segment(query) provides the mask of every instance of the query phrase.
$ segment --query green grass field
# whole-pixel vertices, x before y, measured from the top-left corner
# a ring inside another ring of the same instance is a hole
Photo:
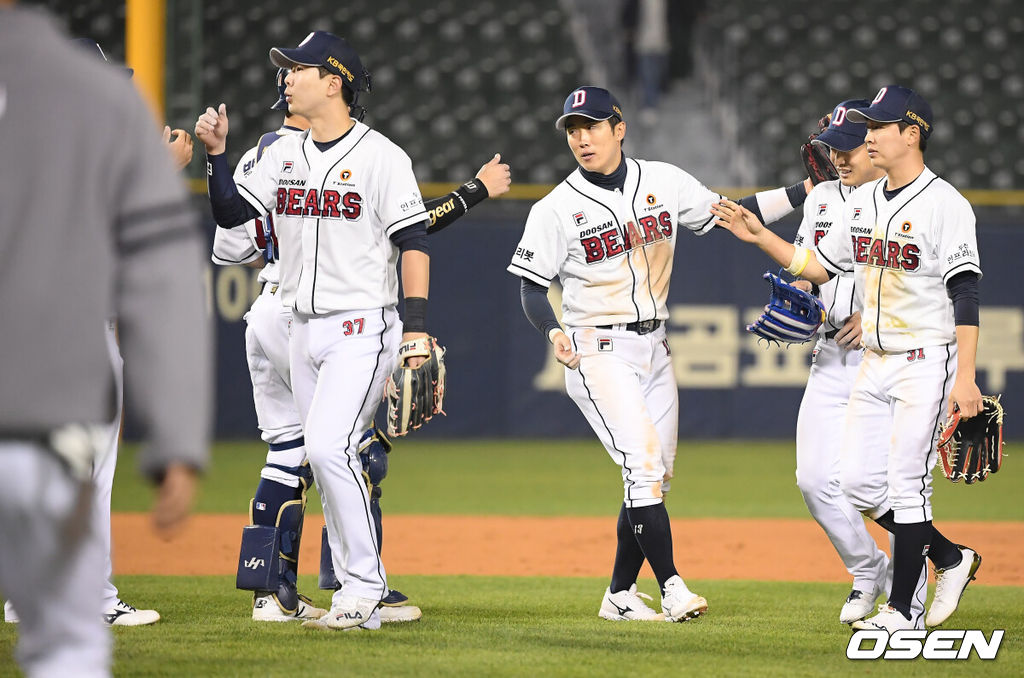
[[[233,577],[123,576],[117,582],[133,604],[159,609],[165,619],[153,627],[115,628],[115,674],[119,676],[504,676],[614,676],[647,675],[756,676],[1021,676],[1024,669],[1024,587],[972,587],[955,619],[957,628],[1006,629],[998,660],[959,662],[853,662],[844,657],[850,631],[835,620],[848,585],[711,580],[687,580],[712,603],[709,617],[685,624],[610,623],[596,617],[605,579],[394,576],[391,584],[413,595],[425,612],[422,622],[386,627],[378,632],[328,633],[303,630],[296,624],[253,624],[248,618],[249,595],[233,588]],[[608,516],[611,526],[622,499],[617,468],[595,442],[492,442],[424,443],[402,441],[393,454],[382,503],[385,513]],[[668,504],[673,517],[808,517],[794,482],[792,450],[786,443],[688,443],[680,449],[675,488]],[[936,520],[1024,521],[1020,490],[1024,485],[1024,468],[1015,463],[1024,446],[1011,444],[1003,471],[982,485],[967,487],[936,479]],[[197,505],[198,512],[239,513],[246,509],[264,454],[259,443],[219,444]],[[129,446],[122,454],[112,502],[115,511],[147,511],[153,495],[134,473],[134,450]],[[0,623],[0,675],[16,675],[11,658],[17,629]],[[328,601],[311,576],[303,575],[303,586],[321,606]],[[654,580],[641,580],[640,589],[656,594]]]

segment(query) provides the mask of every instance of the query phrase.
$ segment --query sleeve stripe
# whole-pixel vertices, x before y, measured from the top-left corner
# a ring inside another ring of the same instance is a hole
[[[980,278],[982,273],[978,264],[972,261],[965,261],[948,270],[943,276],[943,284],[947,283],[950,277],[957,273],[964,271],[957,270],[965,267],[978,273]]]
[[[121,254],[130,254],[157,244],[161,244],[169,240],[185,240],[191,238],[198,237],[200,233],[191,222],[174,228],[165,229],[140,238],[135,238],[126,243],[123,239],[118,242],[118,249]]]
[[[259,258],[260,252],[255,250],[247,254],[243,255],[241,259],[235,260],[226,258],[219,256],[215,253],[212,254],[211,259],[213,262],[219,265],[229,265],[246,264]]]
[[[117,226],[119,230],[136,223],[172,216],[183,215],[191,215],[191,206],[187,200],[157,205],[128,212],[119,217]]]
[[[709,232],[714,228],[714,224],[715,216],[711,215],[708,220],[701,224],[698,228],[694,229],[687,227],[688,229],[692,231],[698,235],[703,235]]]
[[[843,269],[833,262],[815,246],[814,251],[823,267],[835,274],[844,273],[851,273],[854,269]]]
[[[513,263],[507,267],[507,270],[514,275],[531,280],[532,281],[545,287],[549,287],[551,283],[551,280],[517,264]]]
[[[244,186],[240,184],[235,184],[243,198],[253,206],[261,215],[267,213],[268,211],[265,205],[250,191]]]
[[[424,209],[423,211],[401,219],[393,223],[385,228],[385,234],[389,237],[399,230],[409,226],[424,222],[429,222],[430,216]]]

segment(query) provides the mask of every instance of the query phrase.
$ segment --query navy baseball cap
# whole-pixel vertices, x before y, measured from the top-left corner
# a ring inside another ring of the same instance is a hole
[[[560,130],[565,129],[565,122],[567,118],[577,115],[599,121],[617,117],[622,121],[624,118],[621,107],[616,99],[607,89],[591,86],[581,86],[569,94],[563,105],[563,115],[556,120],[555,127]]]
[[[273,64],[284,69],[290,69],[297,65],[310,66],[322,66],[330,72],[341,77],[344,84],[354,92],[370,91],[370,83],[369,74],[364,68],[359,57],[354,48],[344,39],[326,31],[313,31],[295,48],[271,48],[270,59]]]
[[[285,91],[286,87],[285,80],[289,70],[284,68],[279,68],[276,78],[278,96],[278,100],[269,108],[272,110],[279,110],[288,111],[288,104],[285,95]]]
[[[924,98],[911,89],[897,85],[890,85],[881,88],[868,107],[849,111],[847,117],[854,122],[869,120],[882,123],[905,122],[919,127],[924,138],[928,138],[932,130],[932,108]]]
[[[865,143],[866,123],[852,121],[847,114],[852,110],[870,107],[870,102],[865,99],[846,100],[837,105],[831,115],[828,127],[811,142],[823,145],[836,150],[846,152],[854,150]]]
[[[104,62],[109,62],[100,45],[94,40],[87,38],[77,38],[71,41],[78,47],[86,51],[99,56]],[[134,73],[134,69],[126,66],[124,68],[127,72],[129,77],[132,77]]]

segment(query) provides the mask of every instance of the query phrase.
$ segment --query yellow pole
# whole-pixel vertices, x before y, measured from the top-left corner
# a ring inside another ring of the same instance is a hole
[[[165,83],[165,25],[166,13],[165,0],[126,0],[126,64],[134,69],[134,79],[137,87],[151,108],[158,121],[164,121]]]

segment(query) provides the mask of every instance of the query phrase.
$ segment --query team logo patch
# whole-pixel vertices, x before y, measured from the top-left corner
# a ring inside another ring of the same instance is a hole
[[[608,338],[600,338],[597,340],[598,350],[600,352],[608,352],[613,351],[613,343],[612,339]]]
[[[827,210],[827,204],[819,204],[818,207],[818,213],[817,211],[818,216],[821,216],[826,214]]]
[[[653,194],[648,194],[646,197],[646,202],[650,205],[654,205],[657,201],[656,196]]]
[[[351,170],[346,169],[341,172],[340,176],[342,181],[347,181],[351,178],[352,174]]]
[[[265,503],[263,502],[256,502],[255,505],[256,510],[263,511],[267,508]]]
[[[570,108],[577,108],[585,104],[586,98],[586,90],[578,90],[573,93],[573,102]]]
[[[579,226],[586,225],[584,224],[588,223],[584,212],[581,211],[574,214],[573,219],[576,225]]]
[[[853,212],[852,219],[852,220],[856,220],[860,218],[861,217],[862,209],[860,208],[855,208]]]
[[[901,231],[904,233],[908,233],[912,230],[912,226],[911,222],[907,221],[906,221],[902,223],[901,227]]]
[[[291,173],[293,169],[293,161],[284,161],[282,167],[282,173]]]
[[[884,97],[887,92],[887,87],[882,87],[876,95],[874,99],[872,100],[872,104],[878,103],[882,101]]]

